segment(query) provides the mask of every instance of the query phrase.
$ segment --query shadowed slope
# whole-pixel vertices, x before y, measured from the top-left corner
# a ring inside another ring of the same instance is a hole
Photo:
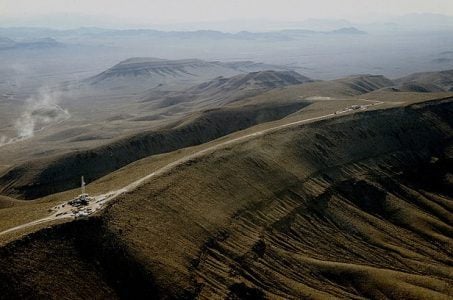
[[[232,101],[256,95],[272,89],[311,82],[314,81],[293,71],[263,71],[237,75],[229,78],[222,77],[218,77],[212,80],[192,87],[186,90],[179,92],[167,92],[157,93],[154,91],[149,95],[144,97],[144,102],[157,102],[156,107],[160,108],[178,105],[191,106],[202,105],[212,107],[225,105]]]
[[[453,231],[451,181],[453,123],[450,116],[453,112],[452,99],[399,108],[355,114],[283,130],[221,150],[187,163],[117,199],[102,216],[104,233],[91,242],[94,249],[99,246],[99,239],[109,235],[148,274],[162,297],[234,298],[255,297],[298,299],[302,298],[321,299],[333,297],[358,299],[369,298],[384,298],[447,299],[452,296],[451,255]],[[43,270],[47,262],[43,251],[58,260],[57,265],[64,266],[67,259],[41,241],[49,240],[38,233],[36,242],[5,246],[12,251],[2,255],[0,274],[7,280],[25,278],[4,287],[12,296],[28,285],[45,295],[52,293],[52,288],[43,283],[53,278],[57,285],[64,284]],[[26,262],[20,259],[8,259],[15,251],[26,251],[36,264],[40,280],[20,275]],[[79,266],[80,252],[70,250],[72,260]],[[113,288],[107,280],[100,280],[100,290]],[[69,239],[57,231],[52,242]],[[89,276],[101,276],[102,270],[92,270]],[[91,235],[84,231],[75,236]],[[68,271],[69,277],[79,273]],[[136,275],[137,266],[130,269]],[[111,274],[115,278],[121,274]]]
[[[355,91],[361,94],[367,93],[382,88],[392,86],[395,84],[391,80],[381,75],[359,75],[357,76],[353,76],[347,77],[343,79],[336,80],[336,82],[343,84]]]
[[[51,158],[34,160],[11,168],[0,174],[0,191],[4,194],[20,198],[31,199],[78,187],[81,175],[84,175],[88,181],[92,181],[137,160],[151,155],[169,152],[182,148],[204,143],[239,130],[261,123],[279,119],[297,111],[310,104],[307,100],[298,102],[264,105],[253,105],[236,108],[226,108],[209,110],[199,114],[194,115],[183,123],[169,129],[145,132],[120,139],[115,142],[89,150],[76,152]]]
[[[400,86],[400,89],[404,91],[427,92],[453,91],[453,70],[445,70],[447,71],[416,73],[396,80],[396,81]]]
[[[139,57],[125,60],[119,63],[107,70],[97,75],[83,81],[84,85],[102,90],[113,90],[119,93],[124,93],[131,92],[135,93],[144,91],[153,88],[159,88],[163,87],[170,90],[186,88],[220,76],[225,76],[227,77],[249,72],[267,70],[270,68],[283,71],[285,67],[255,63],[249,61],[229,63],[204,61],[197,59],[192,59],[170,60],[153,58]]]
[[[450,103],[431,107],[426,104],[417,107],[370,113],[321,122],[298,129],[273,134],[182,167],[156,182],[151,183],[120,199],[107,214],[113,228],[121,229],[123,240],[145,256],[154,257],[147,265],[158,275],[156,280],[176,294],[188,288],[198,292],[201,299],[245,292],[260,292],[275,297],[292,298],[333,296],[351,298],[448,298],[451,278],[452,195],[435,186],[438,178],[446,179],[451,169],[438,166],[451,166],[451,158],[445,148],[453,133],[451,119],[452,107]],[[440,159],[433,166],[437,177],[426,178],[424,186],[410,177],[413,172],[424,174],[433,156]],[[127,222],[130,211],[135,211],[133,220]]]

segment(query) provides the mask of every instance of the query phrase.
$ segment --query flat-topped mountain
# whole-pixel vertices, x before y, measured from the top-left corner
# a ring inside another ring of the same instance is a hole
[[[329,33],[334,34],[349,34],[353,35],[360,34],[358,35],[368,34],[364,31],[362,31],[354,27],[347,27],[343,28],[340,28],[340,29],[329,32]]]
[[[186,81],[193,81],[197,78],[204,78],[215,77],[221,74],[230,75],[234,75],[238,73],[232,69],[216,64],[196,59],[172,60],[167,60],[152,58],[132,58],[121,62],[109,69],[87,80],[90,85],[95,86],[111,87],[120,86],[136,85],[141,83],[150,88],[156,85],[168,83],[175,80]]]
[[[154,58],[149,58],[142,57],[138,58],[131,58],[121,62],[109,69],[84,81],[93,87],[120,90],[118,89],[138,88],[149,89],[165,85],[174,87],[177,83],[178,88],[187,87],[221,76],[227,77],[237,75],[241,73],[253,71],[260,71],[270,67],[270,65],[256,63],[248,61],[242,62],[212,62],[195,59],[169,60]],[[283,67],[274,66],[272,67],[283,69]]]

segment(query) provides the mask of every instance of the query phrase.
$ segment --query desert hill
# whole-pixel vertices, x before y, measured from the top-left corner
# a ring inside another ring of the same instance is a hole
[[[391,80],[381,75],[355,75],[357,76],[352,76],[341,79],[335,81],[344,85],[359,93],[367,93],[382,88],[383,88],[395,85]]]
[[[228,79],[221,78],[190,88],[191,92],[173,93],[174,97],[169,96],[160,102],[156,101],[145,102],[143,111],[154,111],[156,115],[148,115],[134,120],[138,121],[154,119],[173,110],[180,112],[203,111],[203,100],[206,100],[208,108],[221,106],[233,100],[228,106],[218,110],[209,109],[202,113],[194,112],[159,129],[143,130],[138,133],[133,133],[81,150],[52,155],[15,164],[0,173],[0,190],[2,194],[20,198],[31,199],[77,187],[81,175],[86,175],[90,181],[99,178],[132,162],[147,156],[172,151],[181,148],[196,145],[257,124],[282,118],[295,112],[320,97],[348,97],[361,95],[378,90],[387,85],[393,84],[390,80],[382,76],[366,75],[353,76],[333,81],[306,82],[308,78],[291,71],[285,72],[267,71],[236,76]],[[85,129],[81,133],[76,129],[71,140],[80,143],[90,139],[103,138],[86,133]],[[258,95],[246,98],[248,88],[261,91]],[[49,136],[46,143],[69,132]],[[183,107],[184,103],[193,101],[194,107]],[[282,88],[265,89],[285,84],[292,84]],[[55,181],[55,174],[65,174],[57,176],[59,180]],[[304,83],[292,85],[298,82]]]
[[[342,34],[347,35],[345,34],[356,35],[362,35],[367,34],[367,32],[360,30],[354,27],[344,27],[346,28],[342,28],[328,32],[331,34]]]
[[[186,88],[178,85],[182,92],[168,91],[164,86],[145,92],[145,96],[131,85],[129,93],[137,93],[139,97],[126,95],[125,91],[118,92],[110,89],[105,97],[97,97],[96,93],[99,89],[90,90],[86,96],[78,90],[68,93],[80,97],[74,99],[70,98],[61,103],[62,107],[69,112],[70,118],[57,126],[50,126],[43,131],[35,132],[33,139],[23,141],[19,144],[0,148],[0,165],[11,166],[30,160],[52,157],[66,153],[90,149],[111,143],[118,138],[140,132],[167,128],[187,117],[191,114],[206,110],[220,107],[228,103],[237,107],[253,104],[259,105],[266,104],[273,105],[277,102],[284,103],[298,101],[302,98],[313,96],[346,97],[363,94],[347,84],[334,81],[305,82],[307,79],[291,71],[265,71],[248,74],[241,74],[225,79],[210,80],[206,83]],[[5,119],[11,118],[7,124],[10,131],[3,131],[0,135],[14,136],[15,123],[14,114],[4,112]],[[242,66],[257,68],[256,64],[249,62],[238,62],[230,67],[236,69]],[[20,117],[21,113],[18,105],[18,111],[14,113]],[[303,84],[292,84],[298,82],[304,82]]]
[[[116,89],[127,88],[131,86],[141,86],[143,89],[155,87],[162,84],[170,84],[176,82],[180,83],[185,82],[193,83],[205,79],[213,78],[220,75],[227,75],[229,76],[238,74],[237,71],[215,64],[196,59],[178,60],[167,60],[151,58],[132,58],[121,62],[109,69],[84,81],[91,86],[101,88]]]
[[[448,299],[452,294],[451,262],[452,210],[451,180],[453,123],[451,117],[453,109],[451,98],[401,107],[352,114],[286,129],[244,142],[189,162],[120,197],[108,208],[96,217],[48,228],[0,248],[0,287],[5,297],[15,298],[32,295],[78,298],[91,297],[114,299],[141,296],[148,298],[211,298],[254,299],[347,298],[351,299],[378,298]]]
[[[18,200],[5,196],[1,196],[0,194],[0,209],[9,208],[21,205],[26,203],[26,202]]]
[[[233,105],[243,105],[246,103],[263,103],[272,102],[278,99],[288,101],[299,99],[315,100],[336,99],[346,98],[363,95],[389,86],[393,86],[394,84],[391,80],[379,75],[356,75],[329,81],[315,81],[297,85],[291,85],[281,89],[274,89],[264,93],[253,96],[248,98],[240,99],[230,104]]]
[[[445,70],[447,71],[430,72],[418,73],[414,74],[401,78],[397,79],[395,82],[399,84],[401,90],[405,91],[428,92],[453,91],[453,70]]]
[[[216,61],[212,63],[221,65],[238,71],[242,73],[246,73],[264,71],[268,70],[281,71],[290,71],[293,69],[291,68],[286,66],[271,64],[263,63],[259,63],[252,61],[229,61],[225,62],[223,61]]]
[[[109,69],[93,77],[84,80],[84,83],[91,87],[121,91],[125,89],[139,88],[143,91],[149,89],[164,86],[171,89],[179,89],[200,83],[214,78],[220,76],[230,77],[241,73],[248,72],[265,70],[270,67],[283,69],[283,67],[273,66],[246,61],[226,63],[220,62],[212,62],[195,59],[169,60],[162,59],[141,57],[142,58],[131,58],[121,62]]]
[[[224,77],[218,77],[210,81],[205,82],[182,91],[176,92],[165,92],[161,93],[151,92],[148,96],[144,96],[143,102],[156,102],[159,108],[181,104],[187,106],[201,105],[205,107],[220,107],[232,101],[256,95],[272,89],[312,82],[310,78],[303,76],[296,72],[292,71],[280,71],[268,70],[236,75],[228,78]]]
[[[66,154],[28,161],[10,168],[0,174],[0,190],[2,194],[20,198],[31,199],[55,193],[74,188],[79,185],[80,176],[85,175],[88,181],[92,181],[137,160],[151,155],[173,151],[182,148],[204,143],[239,130],[261,123],[280,119],[310,104],[307,100],[296,102],[287,102],[259,105],[251,105],[232,108],[213,109],[191,115],[174,126],[168,129],[146,131],[118,139],[108,144],[83,151],[77,151]]]

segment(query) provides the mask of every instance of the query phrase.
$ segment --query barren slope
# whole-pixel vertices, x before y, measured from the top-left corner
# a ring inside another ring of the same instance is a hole
[[[0,173],[0,192],[4,195],[28,199],[32,199],[74,188],[79,185],[80,178],[83,174],[88,181],[92,181],[137,160],[151,155],[173,151],[185,147],[201,144],[231,133],[257,124],[282,118],[310,104],[307,100],[289,103],[277,103],[262,105],[252,105],[235,108],[229,108],[215,109],[196,114],[170,128],[156,131],[148,131],[121,138],[109,144],[84,151],[79,151],[49,158],[32,160],[10,168]]]
[[[400,87],[398,88],[404,91],[429,92],[449,91],[453,91],[453,70],[444,70],[446,71],[432,72],[416,73],[396,80]]]
[[[256,95],[272,89],[293,85],[299,85],[305,83],[314,81],[293,71],[273,71],[269,70],[244,74],[240,74],[229,78],[223,77],[218,77],[212,80],[192,87],[186,90],[177,92],[159,92],[153,91],[145,97],[143,102],[151,102],[154,108],[163,108],[177,105],[184,106],[218,107],[227,104],[232,101]]]
[[[79,221],[42,231],[0,249],[0,287],[6,296],[15,297],[30,294],[43,297],[68,295],[72,298],[84,298],[89,290],[92,296],[108,298],[133,297],[140,291],[143,297],[232,298],[321,299],[329,297],[354,298],[380,298],[447,299],[453,295],[452,287],[452,185],[453,131],[452,127],[453,99],[379,111],[365,112],[287,129],[261,137],[190,162],[160,177],[121,197],[102,216],[86,221]]]
[[[226,63],[216,61],[212,62],[195,59],[170,60],[142,57],[126,59],[105,71],[97,75],[83,81],[83,83],[91,87],[102,90],[102,89],[114,91],[118,93],[136,92],[142,92],[148,89],[155,88],[174,89],[179,90],[214,78],[220,76],[224,76],[228,77],[243,73],[266,70],[271,68],[282,71],[283,67],[250,62],[251,61]]]

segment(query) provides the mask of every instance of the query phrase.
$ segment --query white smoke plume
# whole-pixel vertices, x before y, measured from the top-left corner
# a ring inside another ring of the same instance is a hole
[[[16,131],[16,137],[8,139],[6,136],[0,136],[0,146],[13,143],[15,142],[33,137],[35,133],[42,130],[51,125],[66,121],[70,116],[69,112],[63,109],[58,105],[61,94],[58,91],[47,88],[41,88],[36,95],[31,97],[26,100],[23,112],[16,121],[14,126]]]
[[[16,121],[15,126],[18,138],[32,138],[35,132],[43,129],[49,125],[66,120],[69,116],[68,110],[63,110],[58,104],[61,94],[57,91],[46,88],[41,88],[36,96],[27,99],[25,109],[20,118]]]

